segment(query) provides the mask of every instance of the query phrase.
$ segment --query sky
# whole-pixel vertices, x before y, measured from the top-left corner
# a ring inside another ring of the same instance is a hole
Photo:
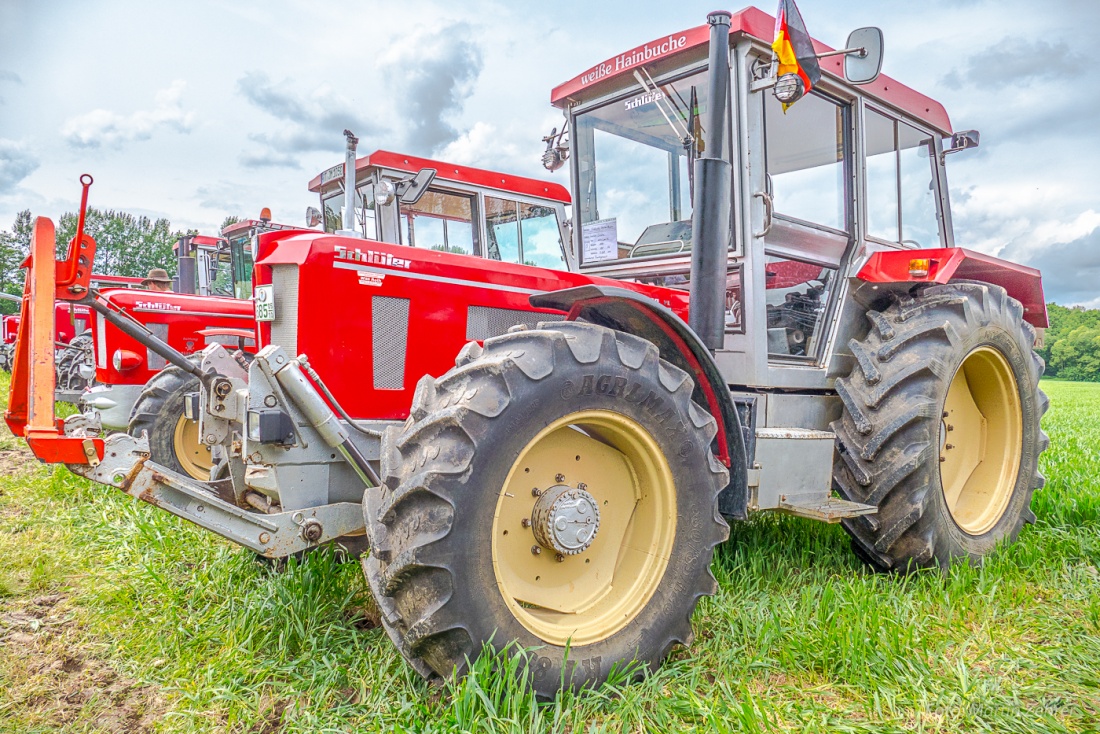
[[[306,185],[320,171],[342,161],[345,127],[360,137],[360,153],[386,149],[567,183],[565,168],[551,175],[540,166],[541,138],[563,119],[549,103],[550,88],[632,47],[701,23],[719,5],[711,0],[609,2],[561,0],[555,3],[411,0],[400,2],[301,0],[152,2],[123,0],[0,0],[0,229],[8,229],[23,208],[55,219],[78,206],[80,173],[94,175],[90,205],[169,219],[174,227],[214,234],[226,215],[253,217],[266,205],[281,222],[301,223],[307,206],[318,204]],[[886,36],[883,72],[945,104],[955,129],[980,129],[982,146],[947,159],[957,244],[1041,268],[1048,300],[1100,308],[1100,114],[1100,95],[1089,81],[1100,22],[1099,0],[803,0],[799,6],[811,35],[837,49],[856,26],[877,25]],[[774,15],[772,2],[757,6]]]

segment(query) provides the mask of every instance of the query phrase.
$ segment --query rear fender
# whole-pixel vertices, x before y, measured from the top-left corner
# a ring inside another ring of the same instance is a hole
[[[683,370],[693,377],[695,385],[693,399],[717,420],[718,430],[715,441],[719,460],[730,469],[730,483],[722,493],[720,505],[723,514],[736,519],[744,519],[747,514],[747,469],[744,439],[738,416],[727,385],[710,353],[687,324],[670,310],[652,299],[624,288],[598,285],[588,285],[548,293],[532,295],[529,303],[537,308],[567,311],[567,320],[582,320],[646,339],[657,346],[661,358]]]
[[[963,248],[942,248],[917,250],[887,250],[873,253],[858,273],[858,279],[875,284],[896,284],[900,286],[910,286],[922,283],[944,284],[961,280],[978,281],[1002,287],[1024,307],[1024,320],[1038,328],[1048,328],[1048,320],[1040,272],[1036,269]],[[910,272],[910,261],[916,259],[929,259],[929,268],[926,276],[913,276]]]

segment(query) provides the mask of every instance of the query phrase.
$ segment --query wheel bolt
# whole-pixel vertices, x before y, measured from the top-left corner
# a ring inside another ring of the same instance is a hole
[[[942,417],[945,418],[949,417],[949,412],[947,411],[943,411],[942,413]]]
[[[565,482],[565,478],[564,474],[559,473],[555,475],[555,480],[559,483]]]
[[[941,455],[938,460],[942,463],[946,461],[946,457]]]
[[[533,545],[531,549],[532,554],[537,556],[541,554],[542,550],[542,548],[541,547],[537,545]]]
[[[949,431],[949,432],[954,430],[954,429],[953,425],[947,423],[946,430]]]
[[[521,523],[522,527],[526,528],[530,528],[532,523],[531,522],[530,518],[526,517],[524,517],[521,521]]]
[[[582,491],[586,491],[587,487],[586,483],[582,482],[578,482],[577,489]]]
[[[951,450],[956,447],[955,446],[951,444],[946,444],[945,447],[946,450]]]
[[[556,556],[557,563],[558,562],[564,562],[565,558],[564,554],[560,553],[559,552]]]
[[[532,496],[537,497],[539,497],[542,493],[540,489],[536,487],[532,489]]]

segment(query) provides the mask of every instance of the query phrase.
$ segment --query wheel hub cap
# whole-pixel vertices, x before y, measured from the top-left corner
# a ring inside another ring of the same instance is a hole
[[[535,504],[532,515],[532,529],[539,544],[549,550],[566,555],[576,555],[586,550],[594,540],[599,526],[599,510],[595,498],[584,489],[557,484],[541,494]]]

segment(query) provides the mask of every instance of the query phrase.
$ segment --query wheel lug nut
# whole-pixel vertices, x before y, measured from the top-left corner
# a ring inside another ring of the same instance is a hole
[[[942,417],[945,418],[949,417],[949,412],[947,411],[943,411],[942,413]]]
[[[582,491],[586,491],[587,487],[586,483],[580,481],[577,485],[577,489]]]
[[[946,457],[941,455],[939,458],[939,460],[941,463],[946,461]]]
[[[537,556],[541,554],[542,550],[542,548],[541,547],[537,545],[533,545],[531,549],[532,554]]]
[[[947,423],[946,430],[949,431],[949,432],[954,430],[954,429],[953,425]]]
[[[564,474],[559,473],[555,475],[555,480],[559,483],[565,482],[565,478]]]
[[[542,492],[539,488],[536,487],[532,489],[532,496],[536,497],[540,496]]]
[[[564,562],[565,558],[564,554],[560,553],[558,553],[557,555],[556,553],[556,558],[557,562]]]
[[[521,521],[521,525],[525,528],[527,528],[531,527],[531,522],[530,518],[524,517]]]
[[[946,444],[945,447],[946,450],[951,450],[956,447],[955,446],[951,444]]]

